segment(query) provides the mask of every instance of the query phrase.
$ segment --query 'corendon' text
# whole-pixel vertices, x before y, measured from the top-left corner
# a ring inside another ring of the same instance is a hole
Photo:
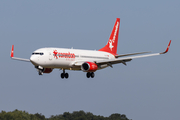
[[[113,44],[115,41],[118,29],[119,23],[118,21],[115,27],[115,31],[113,37],[113,39],[110,39],[109,42],[109,47],[111,50],[112,51],[113,46],[114,48]]]
[[[58,50],[54,50],[53,52],[54,58],[58,59],[58,57],[61,58],[75,58],[75,54],[73,53],[67,52],[69,53],[61,53],[56,51]]]

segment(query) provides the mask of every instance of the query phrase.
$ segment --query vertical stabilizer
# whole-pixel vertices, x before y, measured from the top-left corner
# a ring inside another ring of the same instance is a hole
[[[105,47],[102,48],[98,51],[102,51],[110,53],[114,55],[118,54],[117,53],[118,38],[119,30],[120,22],[120,18],[117,18],[114,26],[112,32],[108,41],[108,42]]]

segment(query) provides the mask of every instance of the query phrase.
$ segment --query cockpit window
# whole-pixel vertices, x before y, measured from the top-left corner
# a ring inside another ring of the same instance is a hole
[[[34,53],[36,52],[32,53],[32,55],[44,55],[44,53]]]

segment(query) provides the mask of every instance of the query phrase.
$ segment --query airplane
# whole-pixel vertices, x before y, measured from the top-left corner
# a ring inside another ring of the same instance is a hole
[[[143,52],[127,54],[118,55],[117,52],[118,38],[120,23],[120,18],[116,18],[116,22],[115,23],[109,39],[106,45],[102,48],[97,51],[93,50],[83,50],[79,49],[53,48],[54,47],[48,48],[41,48],[34,51],[31,56],[30,59],[26,59],[15,57],[14,56],[14,45],[12,45],[12,47],[10,57],[13,59],[23,61],[31,62],[35,67],[40,75],[43,75],[43,73],[50,73],[55,69],[60,69],[63,71],[60,75],[62,79],[65,78],[67,79],[70,75],[64,71],[67,70],[76,70],[86,72],[86,77],[89,78],[94,78],[95,74],[94,73],[95,71],[103,69],[107,67],[113,67],[114,64],[122,63],[122,64],[126,65],[126,62],[128,62],[136,58],[155,56],[167,53],[169,49],[171,43],[171,39],[165,52],[157,53]]]

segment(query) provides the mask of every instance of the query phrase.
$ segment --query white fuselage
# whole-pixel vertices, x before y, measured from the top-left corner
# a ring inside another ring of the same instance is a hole
[[[33,52],[33,53],[30,58],[30,62],[31,61],[33,65],[38,66],[40,66],[46,68],[57,68],[64,69],[77,70],[81,70],[81,68],[79,65],[77,68],[77,64],[80,64],[80,65],[85,62],[88,61],[88,62],[92,62],[104,60],[115,59],[114,55],[111,54],[106,52],[89,50],[72,49],[56,48],[42,48]],[[105,65],[104,67],[100,67],[97,69],[101,69],[107,67],[108,65],[107,66]],[[75,65],[76,63],[76,66],[73,65]]]

